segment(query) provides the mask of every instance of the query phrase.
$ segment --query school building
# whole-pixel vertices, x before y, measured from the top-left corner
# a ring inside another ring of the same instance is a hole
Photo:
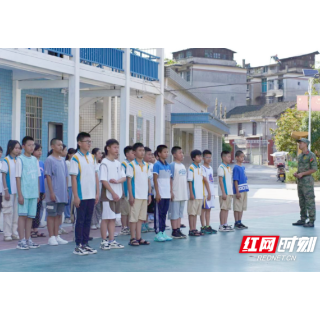
[[[216,153],[221,151],[221,139],[223,134],[228,133],[227,124],[207,113],[207,107],[203,101],[191,93],[169,91],[175,88],[185,88],[186,84],[182,78],[176,79],[173,70],[166,72],[164,65],[164,48],[156,48],[153,54],[133,48],[16,48],[0,49],[0,145],[5,149],[9,139],[21,140],[25,135],[32,135],[43,147],[43,158],[45,158],[49,148],[49,142],[54,137],[61,138],[68,147],[76,147],[76,137],[79,131],[91,132],[94,147],[103,148],[107,139],[118,138],[122,151],[125,146],[140,141],[154,150],[157,145],[166,142],[170,147],[174,144],[181,144],[187,152],[194,148],[202,149],[206,147]]]

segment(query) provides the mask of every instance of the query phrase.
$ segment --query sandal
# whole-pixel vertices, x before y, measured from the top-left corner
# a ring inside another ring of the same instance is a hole
[[[181,223],[180,228],[186,228],[186,227],[183,223],[182,225]]]
[[[189,232],[189,236],[196,236],[196,237],[200,236],[199,232],[196,230],[190,230]]]
[[[31,238],[37,238],[38,236],[38,231],[34,232],[33,230],[31,233]]]
[[[150,245],[150,242],[147,241],[142,239],[138,239],[140,240],[137,240],[140,245]]]
[[[193,230],[201,236],[204,236],[206,234],[204,232],[196,230]]]
[[[47,236],[43,233],[38,233],[37,231],[37,237],[45,237]]]
[[[138,241],[134,238],[132,238],[132,240],[131,238],[128,244],[128,245],[133,246],[139,246],[140,245],[139,241]]]

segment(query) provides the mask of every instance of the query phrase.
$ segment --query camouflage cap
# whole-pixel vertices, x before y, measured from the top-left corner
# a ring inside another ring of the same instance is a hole
[[[307,144],[308,146],[310,143],[310,141],[309,140],[305,138],[300,138],[302,139],[297,140],[297,142],[303,142]]]

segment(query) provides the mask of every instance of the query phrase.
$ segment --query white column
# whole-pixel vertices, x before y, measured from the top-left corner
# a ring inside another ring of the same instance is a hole
[[[21,123],[21,89],[19,89],[19,82],[15,80],[13,82],[13,88],[12,95],[13,93],[12,100],[12,139],[15,140],[20,141],[21,136],[20,138],[21,131],[20,133]]]
[[[104,146],[106,142],[111,136],[111,97],[104,97],[103,102],[103,144]]]
[[[120,136],[120,159],[123,160],[124,156],[122,151],[129,143],[129,126],[130,104],[130,80],[131,76],[130,69],[130,48],[124,48],[123,59],[123,65],[124,73],[126,77],[125,82],[125,87],[121,87],[120,98]]]
[[[165,140],[165,118],[164,97],[164,48],[157,48],[156,51],[156,55],[160,57],[158,74],[160,87],[160,91],[159,95],[156,96],[156,136],[155,140],[156,144],[155,149],[159,144],[163,144]]]
[[[117,101],[118,99],[116,95],[114,98],[114,131],[113,135],[115,139],[119,139],[118,134],[118,101]]]
[[[73,48],[72,50],[73,58],[72,58],[75,64],[75,70],[74,75],[69,75],[68,98],[68,147],[76,147],[77,145],[76,138],[79,132],[79,120],[80,116],[79,112],[80,108],[80,79],[79,75],[80,63],[80,48]]]

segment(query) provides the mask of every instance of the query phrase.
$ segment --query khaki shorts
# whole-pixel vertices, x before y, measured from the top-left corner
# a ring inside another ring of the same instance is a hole
[[[120,201],[120,211],[122,216],[128,216],[130,213],[130,206],[129,201],[125,198],[121,198]]]
[[[241,197],[242,198],[238,199],[237,199],[235,194],[233,197],[233,210],[236,211],[240,212],[248,210],[247,209],[247,192],[242,192],[244,193],[240,193]]]
[[[188,214],[189,215],[195,216],[199,215],[200,216],[202,211],[203,199],[196,199],[194,200],[190,200],[189,199],[187,208]]]
[[[144,199],[135,199],[134,204],[130,209],[129,222],[137,223],[136,222],[140,221],[138,220],[145,221],[147,220],[147,204],[148,200]]]
[[[225,200],[222,199],[222,196],[219,196],[220,209],[225,210],[231,210],[231,204],[233,197],[233,195],[227,195],[227,199]]]

